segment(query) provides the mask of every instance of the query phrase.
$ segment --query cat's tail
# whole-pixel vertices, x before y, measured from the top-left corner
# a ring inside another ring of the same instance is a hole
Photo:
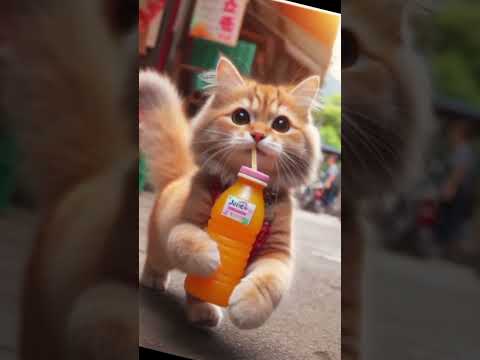
[[[153,70],[142,70],[139,74],[139,84],[140,120],[139,125],[140,147],[147,160],[149,175],[157,191],[162,190],[166,185],[192,170],[195,166],[190,148],[191,130],[182,105],[182,101],[178,92],[168,77]]]

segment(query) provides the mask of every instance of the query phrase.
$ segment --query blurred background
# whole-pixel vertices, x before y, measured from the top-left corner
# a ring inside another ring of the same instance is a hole
[[[480,257],[480,189],[477,185],[480,179],[480,47],[479,38],[472,29],[477,25],[480,12],[480,4],[467,0],[441,2],[430,15],[429,23],[421,27],[418,34],[418,47],[425,55],[430,69],[434,94],[434,109],[437,128],[424,170],[423,174],[415,186],[385,201],[388,212],[384,218],[385,246],[391,250],[422,258],[440,258],[455,263],[478,268]]]
[[[432,359],[439,360],[464,359],[480,359],[480,346],[478,340],[478,306],[480,300],[480,168],[480,40],[476,31],[480,18],[480,2],[465,0],[430,1],[433,6],[428,8],[427,20],[418,25],[416,34],[418,50],[425,56],[433,86],[433,106],[436,130],[422,173],[413,186],[385,198],[372,219],[380,233],[379,242],[370,246],[366,254],[364,295],[365,322],[362,327],[364,339],[364,359]]]

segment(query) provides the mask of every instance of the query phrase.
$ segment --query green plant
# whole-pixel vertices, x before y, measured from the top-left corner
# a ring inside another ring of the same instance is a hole
[[[480,38],[475,30],[478,25],[478,15],[480,11],[480,2],[468,0],[448,0],[432,13],[431,21],[420,27],[418,43],[420,48],[428,49],[427,56],[432,68],[433,83],[436,90],[440,95],[458,99],[472,105],[480,104],[480,84],[477,80],[480,76]]]
[[[322,143],[333,147],[338,150],[341,150],[341,95],[337,94],[326,98],[323,106],[320,110],[314,111],[313,116],[315,124],[319,130],[322,141]]]

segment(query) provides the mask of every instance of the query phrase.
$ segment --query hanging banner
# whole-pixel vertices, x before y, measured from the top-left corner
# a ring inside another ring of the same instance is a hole
[[[237,44],[247,4],[249,0],[197,0],[196,6],[193,15],[190,30],[190,36],[225,44],[234,48]]]
[[[155,47],[162,19],[165,6],[165,0],[144,0],[143,2],[139,2],[139,25],[140,41],[139,39],[140,54],[145,55],[148,48],[152,48]]]

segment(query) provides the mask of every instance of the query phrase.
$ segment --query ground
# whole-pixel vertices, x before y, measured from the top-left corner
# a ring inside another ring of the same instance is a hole
[[[421,260],[389,253],[375,246],[371,246],[368,250],[365,287],[366,305],[366,353],[364,358],[370,360],[480,360],[479,323],[480,297],[480,278],[476,276],[470,267],[461,266],[442,260]]]
[[[296,247],[298,260],[292,289],[265,325],[255,330],[239,330],[233,326],[226,315],[220,329],[205,331],[190,327],[186,321],[182,306],[184,295],[183,285],[184,275],[175,272],[168,294],[161,294],[142,288],[140,296],[140,345],[146,347],[173,353],[190,358],[202,360],[228,359],[235,360],[263,360],[278,359],[301,360],[340,360],[340,334],[341,238],[340,221],[334,217],[323,215],[317,215],[297,210],[295,217]],[[140,198],[140,267],[144,259],[146,223],[153,198],[151,194],[145,192]]]
[[[337,219],[300,212],[296,216],[299,257],[294,288],[264,328],[252,331],[240,331],[233,328],[227,318],[221,330],[212,332],[195,330],[186,325],[182,309],[182,278],[176,273],[171,294],[166,295],[156,294],[147,290],[140,290],[141,345],[181,354],[198,359],[241,359],[250,360],[265,359],[286,360],[295,359],[338,360],[340,329],[340,227]],[[441,261],[422,261],[392,254],[372,245],[368,250],[366,282],[367,314],[366,360],[453,360],[480,360],[480,344],[478,335],[480,294],[480,280],[468,268]],[[15,360],[19,312],[18,304],[24,266],[30,250],[34,217],[27,212],[16,209],[0,212],[0,359]],[[140,240],[144,241],[145,222],[151,200],[150,194],[140,197]]]

